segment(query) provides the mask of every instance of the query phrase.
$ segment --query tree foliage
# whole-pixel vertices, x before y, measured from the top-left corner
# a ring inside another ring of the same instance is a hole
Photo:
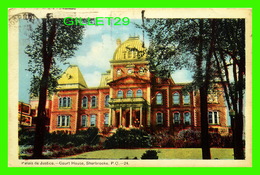
[[[235,137],[234,141],[235,145],[242,145],[243,119],[243,103],[245,84],[245,25],[245,19],[146,19],[145,25],[139,26],[145,30],[151,41],[148,53],[148,58],[150,61],[151,70],[156,70],[156,75],[168,78],[173,71],[185,67],[193,72],[193,82],[183,90],[190,91],[198,88],[200,92],[202,127],[207,128],[207,94],[213,91],[217,88],[216,84],[221,84],[225,94],[229,109],[234,109],[236,116],[234,122],[233,132]],[[243,153],[243,149],[241,146],[238,148],[234,148],[234,152],[238,151],[234,158],[244,158]],[[202,132],[202,141],[204,135],[207,131]],[[230,74],[233,79],[230,79]]]
[[[25,52],[28,56],[30,58],[28,64],[28,71],[32,73],[30,92],[33,96],[39,96],[39,92],[40,82],[42,78],[44,67],[45,58],[43,54],[43,44],[45,43],[48,47],[46,48],[47,56],[52,57],[51,62],[50,73],[48,79],[48,90],[49,94],[55,91],[55,87],[57,86],[57,81],[61,75],[62,71],[59,66],[62,64],[69,64],[67,59],[73,57],[78,47],[81,43],[83,37],[84,27],[75,25],[69,26],[63,24],[63,19],[54,19],[50,18],[46,20],[46,27],[45,36],[43,36],[43,22],[35,23],[39,25],[30,33],[31,44],[27,45]]]
[[[47,18],[43,18],[39,25],[31,35],[32,44],[27,46],[25,52],[30,58],[29,62],[29,66],[28,70],[33,74],[31,82],[31,87],[30,91],[33,96],[39,97],[38,109],[36,121],[36,126],[33,158],[41,158],[43,157],[42,153],[44,142],[45,125],[46,111],[46,104],[47,94],[51,94],[55,89],[61,70],[58,65],[61,63],[66,63],[66,60],[74,55],[74,52],[81,43],[83,36],[83,26],[67,26],[63,24],[63,20],[59,19],[51,18],[51,14],[47,14]]]

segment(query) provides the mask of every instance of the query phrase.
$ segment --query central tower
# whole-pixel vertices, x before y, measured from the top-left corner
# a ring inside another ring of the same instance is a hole
[[[135,127],[150,126],[150,99],[151,91],[150,74],[148,66],[147,55],[147,49],[143,46],[143,42],[137,37],[129,37],[125,42],[121,43],[121,41],[117,40],[118,47],[115,52],[112,60],[110,60],[111,68],[111,74],[112,80],[108,83],[110,87],[110,99],[109,103],[110,105],[111,125],[115,127],[130,127],[137,126]]]

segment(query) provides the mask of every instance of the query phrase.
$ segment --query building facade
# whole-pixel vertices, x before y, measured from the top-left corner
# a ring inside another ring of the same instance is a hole
[[[155,74],[149,70],[149,62],[146,58],[146,50],[138,37],[130,37],[125,42],[117,41],[118,46],[110,62],[110,70],[102,74],[99,87],[88,87],[77,65],[70,65],[64,73],[58,82],[59,84],[57,93],[53,95],[51,99],[48,103],[48,112],[50,119],[50,132],[57,132],[61,131],[69,133],[74,133],[80,130],[85,130],[91,127],[98,127],[101,131],[106,127],[112,127],[116,128],[121,127],[129,128],[136,127],[168,127],[178,131],[182,129],[189,128],[200,129],[200,107],[199,94],[195,91],[183,94],[181,89],[188,84],[180,83],[175,83],[172,78],[164,79],[155,76]],[[224,133],[228,133],[227,120],[227,115],[224,97],[221,93],[213,93],[209,97],[209,108],[208,119],[210,131]],[[221,92],[221,87],[218,91]]]

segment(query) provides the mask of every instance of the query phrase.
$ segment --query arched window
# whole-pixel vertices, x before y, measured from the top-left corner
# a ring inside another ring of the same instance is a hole
[[[121,90],[119,90],[117,94],[118,99],[119,98],[123,98],[123,91]]]
[[[96,96],[92,96],[91,99],[91,107],[96,107],[97,105],[97,97]]]
[[[108,101],[109,103],[109,97],[110,99],[109,95],[106,95],[105,98],[105,107],[108,107],[109,105]]]
[[[63,97],[59,98],[59,107],[71,107],[71,98],[69,97]]]
[[[63,107],[62,103],[63,105],[63,102],[62,100],[64,99],[60,98],[59,98],[59,107]]]
[[[178,92],[175,92],[173,95],[173,104],[175,105],[179,105],[180,103],[180,96]]]
[[[63,106],[61,107],[67,107],[67,97],[63,97]]]
[[[81,118],[81,126],[83,127],[87,127],[87,115],[82,115]]]
[[[161,93],[158,93],[156,96],[156,104],[160,104],[159,105],[163,104],[163,97]]]
[[[138,89],[136,93],[136,97],[142,97],[143,95],[143,93],[141,89]]]
[[[183,98],[183,103],[187,105],[188,104],[190,104],[190,95],[188,94],[186,95],[184,95]]]
[[[128,90],[127,93],[127,97],[133,97],[133,91],[132,90]]]
[[[163,113],[156,113],[156,122],[158,125],[163,124]]]
[[[90,126],[96,126],[96,115],[94,114],[92,114],[90,120]]]
[[[173,123],[177,125],[180,124],[180,113],[179,112],[175,112],[173,115]]]
[[[82,107],[85,108],[87,107],[88,99],[85,95],[82,99]]]
[[[191,116],[190,112],[185,112],[184,115],[184,124],[187,125],[191,125]]]

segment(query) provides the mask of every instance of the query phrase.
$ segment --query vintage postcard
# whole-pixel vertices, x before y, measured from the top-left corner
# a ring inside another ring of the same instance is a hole
[[[9,120],[9,167],[16,167],[248,167],[252,166],[252,123],[251,106],[252,22],[252,14],[251,9],[206,9],[108,8],[9,8],[9,61]]]

